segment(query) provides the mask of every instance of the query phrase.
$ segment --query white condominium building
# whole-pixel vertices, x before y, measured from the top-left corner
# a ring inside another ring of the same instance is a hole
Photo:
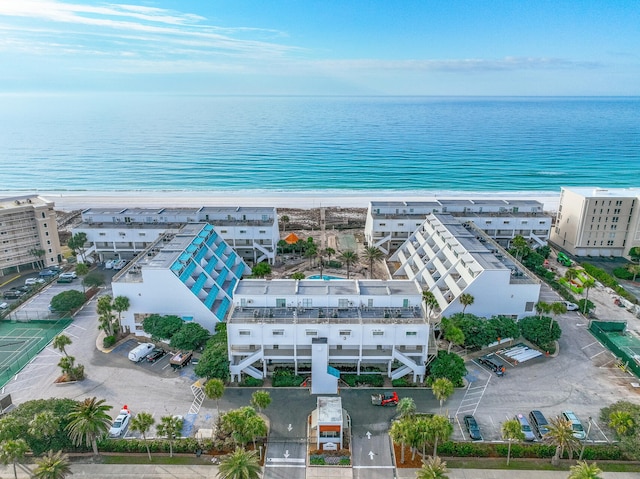
[[[36,195],[27,195],[0,199],[0,277],[12,270],[18,271],[35,267],[39,264],[45,267],[59,264],[62,258],[54,207],[54,203]]]
[[[425,291],[431,291],[437,300],[442,317],[463,311],[463,307],[459,297],[464,293],[472,294],[475,302],[465,311],[483,317],[501,315],[518,318],[533,314],[540,290],[540,281],[534,277],[501,247],[490,239],[476,238],[483,233],[470,225],[466,227],[451,215],[430,214],[390,258],[391,265],[396,267],[392,278],[416,280]]]
[[[369,204],[364,233],[367,244],[378,248],[387,253],[395,251],[423,222],[428,214],[452,214],[462,222],[471,222],[504,247],[508,247],[514,237],[520,235],[529,241],[533,246],[546,244],[552,224],[552,217],[543,211],[543,204],[533,200],[494,200],[488,199],[472,200],[440,199],[439,200],[406,202],[398,201],[374,201]]]
[[[423,381],[429,352],[436,354],[435,342],[430,345],[430,327],[425,320],[422,302],[422,291],[416,281],[358,280],[247,280],[240,281],[235,290],[232,309],[227,320],[227,329],[230,365],[232,380],[240,380],[243,373],[256,378],[265,378],[269,364],[292,365],[297,373],[313,371],[313,382],[328,382],[339,375],[340,366],[347,365],[354,366],[359,375],[364,366],[384,366],[388,376],[394,379],[409,374],[417,381]]]
[[[130,308],[122,314],[122,324],[125,329],[143,336],[142,321],[151,314],[176,315],[186,321],[194,321],[213,333],[216,323],[224,320],[231,306],[233,291],[242,276],[248,269],[243,261],[209,223],[191,223],[183,226],[177,233],[168,233],[161,237],[114,277],[112,283],[113,297],[124,296],[130,300]]]
[[[177,231],[183,224],[195,222],[207,222],[214,226],[218,234],[246,261],[252,264],[267,261],[272,264],[275,259],[279,233],[276,209],[272,207],[213,207],[206,206],[197,208],[93,208],[82,211],[82,223],[73,229],[74,234],[84,232],[87,236],[87,257],[96,254],[100,261],[118,258],[130,259],[153,243],[164,233]]]
[[[556,223],[549,240],[556,246],[576,256],[627,256],[631,247],[640,246],[640,188],[616,189],[562,187]]]

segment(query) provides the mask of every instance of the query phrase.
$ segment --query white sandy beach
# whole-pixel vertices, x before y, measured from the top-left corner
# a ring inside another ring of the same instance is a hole
[[[539,192],[457,192],[409,191],[404,193],[400,191],[360,191],[356,190],[296,191],[285,191],[281,192],[244,190],[235,192],[223,191],[62,191],[4,192],[0,193],[2,197],[22,196],[29,194],[37,194],[54,202],[57,210],[68,211],[90,208],[161,207],[241,206],[272,206],[278,208],[312,209],[322,207],[366,208],[370,201],[427,201],[439,199],[487,199],[538,200],[544,204],[545,211],[556,212],[559,201],[559,193],[545,191]]]

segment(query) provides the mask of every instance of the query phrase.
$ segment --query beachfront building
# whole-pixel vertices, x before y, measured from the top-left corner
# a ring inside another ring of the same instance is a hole
[[[508,248],[511,240],[518,235],[523,236],[534,247],[545,245],[548,240],[553,218],[543,211],[543,204],[534,200],[501,200],[483,199],[475,200],[440,199],[429,201],[371,201],[368,208],[364,233],[367,244],[378,248],[386,253],[395,251],[422,224],[428,214],[450,214],[464,223],[469,221],[501,245]]]
[[[562,187],[557,217],[550,239],[553,244],[565,251],[577,256],[605,256],[628,257],[629,248],[640,245],[640,188],[616,189],[606,189],[594,187]]]
[[[261,380],[268,375],[270,365],[291,365],[297,374],[310,373],[314,393],[327,393],[336,389],[340,368],[346,366],[360,374],[365,366],[383,367],[390,378],[396,379],[409,374],[416,381],[424,381],[425,365],[436,350],[430,326],[425,319],[421,288],[416,281],[378,280],[274,280],[246,279],[237,284],[233,299],[233,305],[227,320],[227,330],[231,377],[232,381],[240,381],[243,373]]]
[[[243,274],[250,272],[242,259],[221,236],[210,223],[190,223],[181,227],[177,232],[165,233],[114,276],[112,283],[113,297],[124,296],[130,300],[130,308],[122,314],[121,320],[124,330],[143,336],[142,321],[151,314],[176,315],[186,321],[194,321],[213,333],[216,322],[224,320],[231,306],[233,291]]]
[[[195,222],[206,222],[213,225],[218,235],[228,244],[250,265],[265,261],[274,264],[279,234],[276,209],[272,207],[218,207],[204,206],[197,208],[90,208],[82,212],[82,223],[72,229],[74,234],[82,232],[87,235],[87,257],[96,256],[100,262],[115,259],[131,259],[146,249],[160,237],[167,233],[175,233],[185,224]]]
[[[464,307],[460,300],[462,293],[473,295],[474,301],[467,311],[484,318],[499,315],[520,318],[534,314],[534,306],[538,301],[541,286],[540,281],[511,256],[498,244],[471,223],[462,224],[458,218],[443,214],[430,214],[388,260],[393,269],[392,278],[416,281],[424,291],[431,291],[437,301],[441,316],[448,316],[462,311]]]
[[[0,199],[0,275],[40,266],[45,267],[59,264],[62,258],[54,207],[54,203],[36,195],[27,195]]]

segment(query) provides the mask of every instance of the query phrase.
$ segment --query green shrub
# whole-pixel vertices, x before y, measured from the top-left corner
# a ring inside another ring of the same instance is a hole
[[[508,444],[504,443],[495,444],[491,443],[465,442],[458,442],[448,441],[438,445],[438,453],[440,456],[461,457],[506,457],[508,452]],[[540,458],[544,459],[553,457],[555,453],[555,446],[549,444],[537,443],[532,444],[520,443],[513,443],[511,449],[511,457]],[[616,445],[598,445],[586,446],[583,458],[586,460],[621,460],[625,459],[624,450]],[[568,458],[568,452],[565,451],[564,458]]]
[[[300,375],[296,375],[293,369],[285,368],[276,368],[273,374],[272,383],[273,387],[298,387],[305,381],[305,377]]]
[[[264,383],[264,380],[254,378],[250,376],[246,376],[243,380],[239,385],[243,387],[262,387]]]
[[[313,465],[325,465],[325,460],[324,456],[318,455],[312,455],[310,458],[310,464]]]
[[[620,268],[615,268],[613,271],[613,275],[617,278],[625,280],[629,280],[633,279],[633,273],[632,273],[625,268],[623,267],[618,267]]]
[[[342,466],[346,466],[351,464],[351,461],[349,457],[341,457],[338,464]]]
[[[331,260],[326,263],[327,267],[332,268],[340,268],[342,267],[342,263],[338,261]]]
[[[113,335],[109,335],[111,336],[106,336],[103,340],[103,347],[108,348],[109,348],[115,344],[116,342],[116,337]]]
[[[419,385],[417,384],[412,381],[406,376],[401,378],[393,380],[392,381],[392,386],[397,388],[404,387],[416,387]]]
[[[382,375],[374,374],[359,375],[355,374],[341,374],[341,378],[348,386],[353,387],[361,386],[382,387],[384,384],[384,378]]]

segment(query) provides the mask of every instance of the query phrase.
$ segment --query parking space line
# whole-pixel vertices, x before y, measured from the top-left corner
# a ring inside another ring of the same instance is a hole
[[[597,341],[595,341],[581,348],[581,350],[583,350],[591,346],[597,344],[601,344]]]
[[[598,430],[606,440],[608,442],[610,442],[609,439],[599,426],[595,419],[592,419],[592,423]]]
[[[591,360],[596,357],[602,354],[608,352],[605,350],[603,350],[598,353],[597,353],[589,358]]]

